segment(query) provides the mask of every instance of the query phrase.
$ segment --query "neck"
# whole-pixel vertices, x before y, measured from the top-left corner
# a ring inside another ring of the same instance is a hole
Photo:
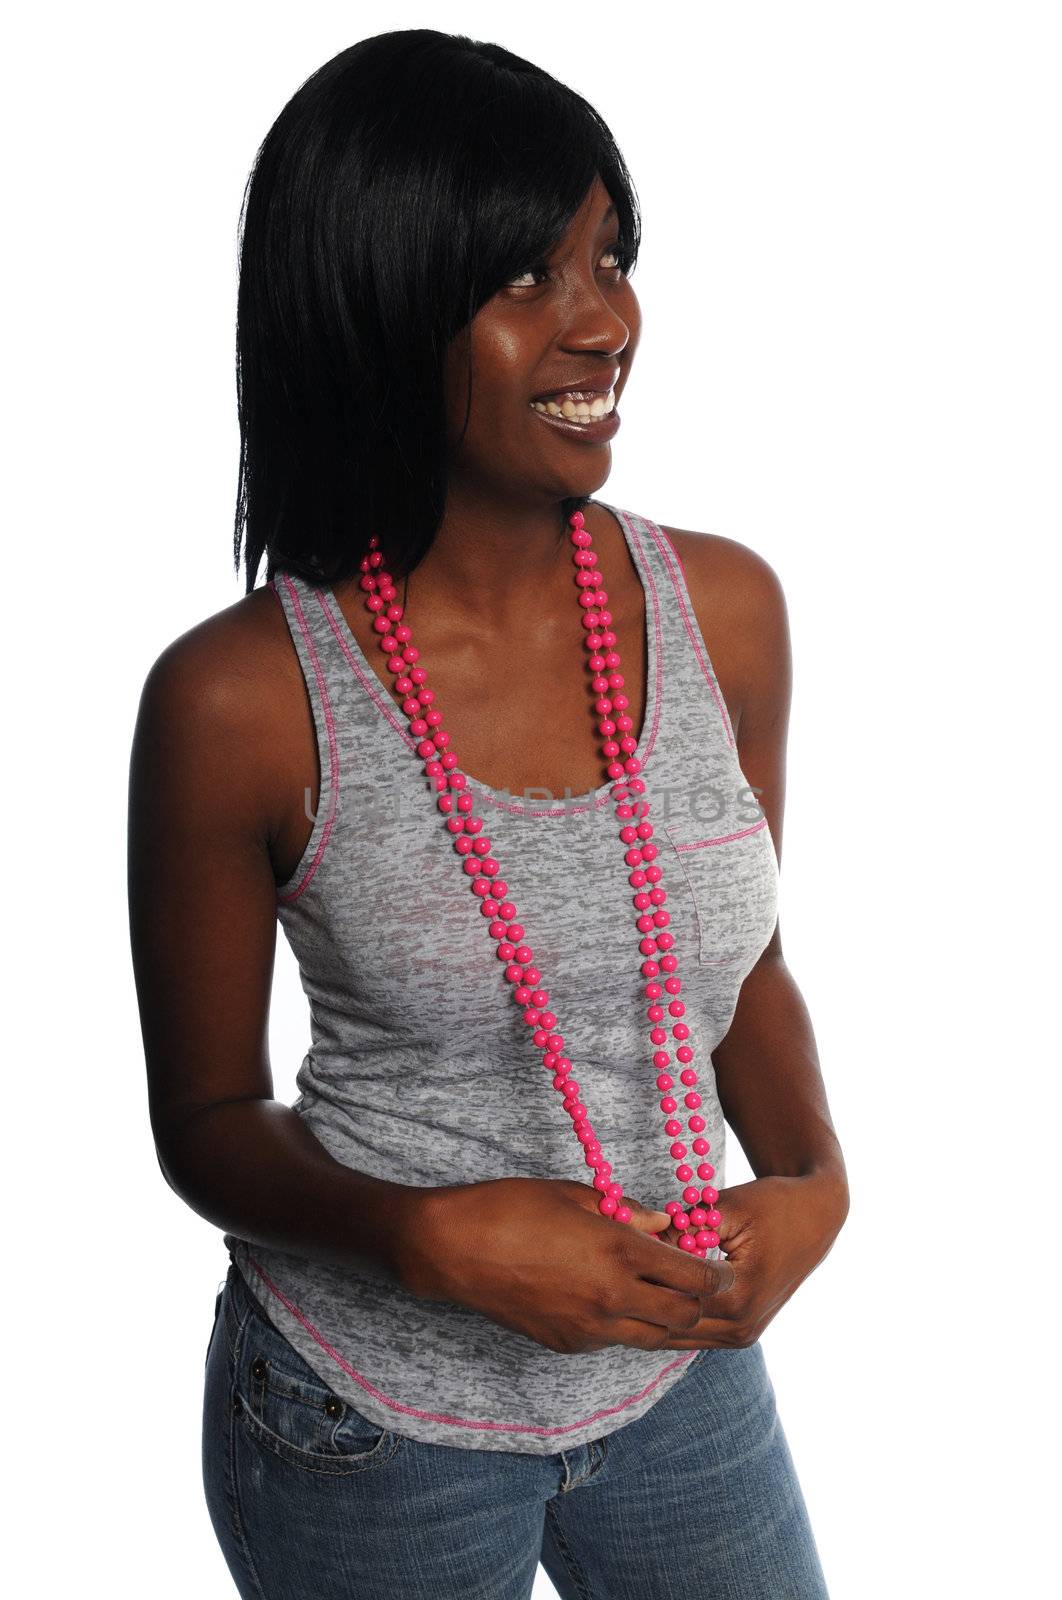
[[[472,596],[489,596],[490,617],[503,629],[509,619],[516,621],[572,589],[572,567],[569,531],[560,501],[540,501],[514,507],[511,497],[499,502],[483,492],[457,488],[449,492],[446,511],[430,550],[409,578],[409,595],[444,611],[465,611]]]

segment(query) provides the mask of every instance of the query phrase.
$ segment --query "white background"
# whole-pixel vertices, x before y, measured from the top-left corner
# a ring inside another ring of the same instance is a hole
[[[645,323],[604,498],[661,522],[739,538],[772,561],[788,593],[796,670],[780,914],[787,958],[809,1004],[852,1187],[852,1213],[833,1250],[762,1338],[834,1600],[1045,1595],[1056,1572],[1058,1356],[1052,1325],[1057,1217],[1056,672],[1060,424],[1059,27],[1053,6],[893,4],[591,6],[237,4],[34,6],[9,38],[3,102],[6,228],[4,641],[9,650],[8,920],[16,966],[8,994],[6,1429],[16,1514],[10,1545],[31,1563],[20,1594],[226,1598],[235,1593],[210,1526],[199,1476],[201,1376],[215,1293],[228,1262],[219,1235],[168,1190],[153,1155],[124,894],[129,742],[144,674],[170,639],[243,595],[230,560],[238,446],[233,359],[238,208],[257,143],[308,73],[360,37],[395,27],[432,26],[500,42],[569,82],[602,110],[627,158],[644,207],[644,247],[634,278]],[[271,1029],[276,1095],[288,1101],[309,1034],[296,969],[281,937]],[[732,1139],[729,1182],[751,1176]]]

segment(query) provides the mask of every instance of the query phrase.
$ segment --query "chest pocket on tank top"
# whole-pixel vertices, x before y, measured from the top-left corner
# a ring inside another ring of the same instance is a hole
[[[728,976],[746,977],[769,942],[777,922],[779,891],[778,864],[770,829],[765,819],[748,829],[722,835],[705,829],[705,824],[667,825],[664,830],[673,847],[672,872],[678,871],[691,892],[696,919],[695,940],[699,965],[716,968]]]

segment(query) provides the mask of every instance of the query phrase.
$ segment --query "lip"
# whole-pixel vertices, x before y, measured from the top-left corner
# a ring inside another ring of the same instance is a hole
[[[614,387],[620,376],[620,369],[616,369],[607,379],[601,373],[597,372],[582,379],[563,382],[546,391],[531,397],[532,401],[544,401],[558,394],[571,392],[604,396]]]
[[[574,438],[593,443],[604,442],[612,438],[619,429],[621,418],[616,407],[607,415],[586,423],[577,423],[563,417],[555,417],[548,413],[535,410],[534,405],[528,404],[531,415],[543,423]]]

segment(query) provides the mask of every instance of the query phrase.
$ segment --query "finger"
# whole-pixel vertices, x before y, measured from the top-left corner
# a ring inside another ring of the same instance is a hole
[[[638,1279],[631,1279],[624,1309],[626,1318],[653,1323],[670,1334],[689,1337],[692,1331],[703,1319],[699,1296],[678,1291]]]
[[[628,1225],[642,1232],[654,1235],[669,1227],[671,1220],[669,1214],[663,1211],[648,1209],[628,1196],[623,1199],[631,1210],[632,1214]]]
[[[610,1325],[608,1340],[595,1343],[591,1348],[597,1349],[615,1345],[620,1345],[660,1352],[662,1356],[671,1355],[670,1365],[680,1358],[675,1352],[678,1341],[670,1342],[670,1332],[658,1322],[633,1318],[618,1318]]]
[[[659,1250],[647,1242],[643,1260],[639,1259],[636,1270],[638,1276],[699,1298],[703,1315],[710,1315],[717,1302],[735,1286],[736,1274],[733,1264],[725,1258],[704,1260],[678,1248]]]

